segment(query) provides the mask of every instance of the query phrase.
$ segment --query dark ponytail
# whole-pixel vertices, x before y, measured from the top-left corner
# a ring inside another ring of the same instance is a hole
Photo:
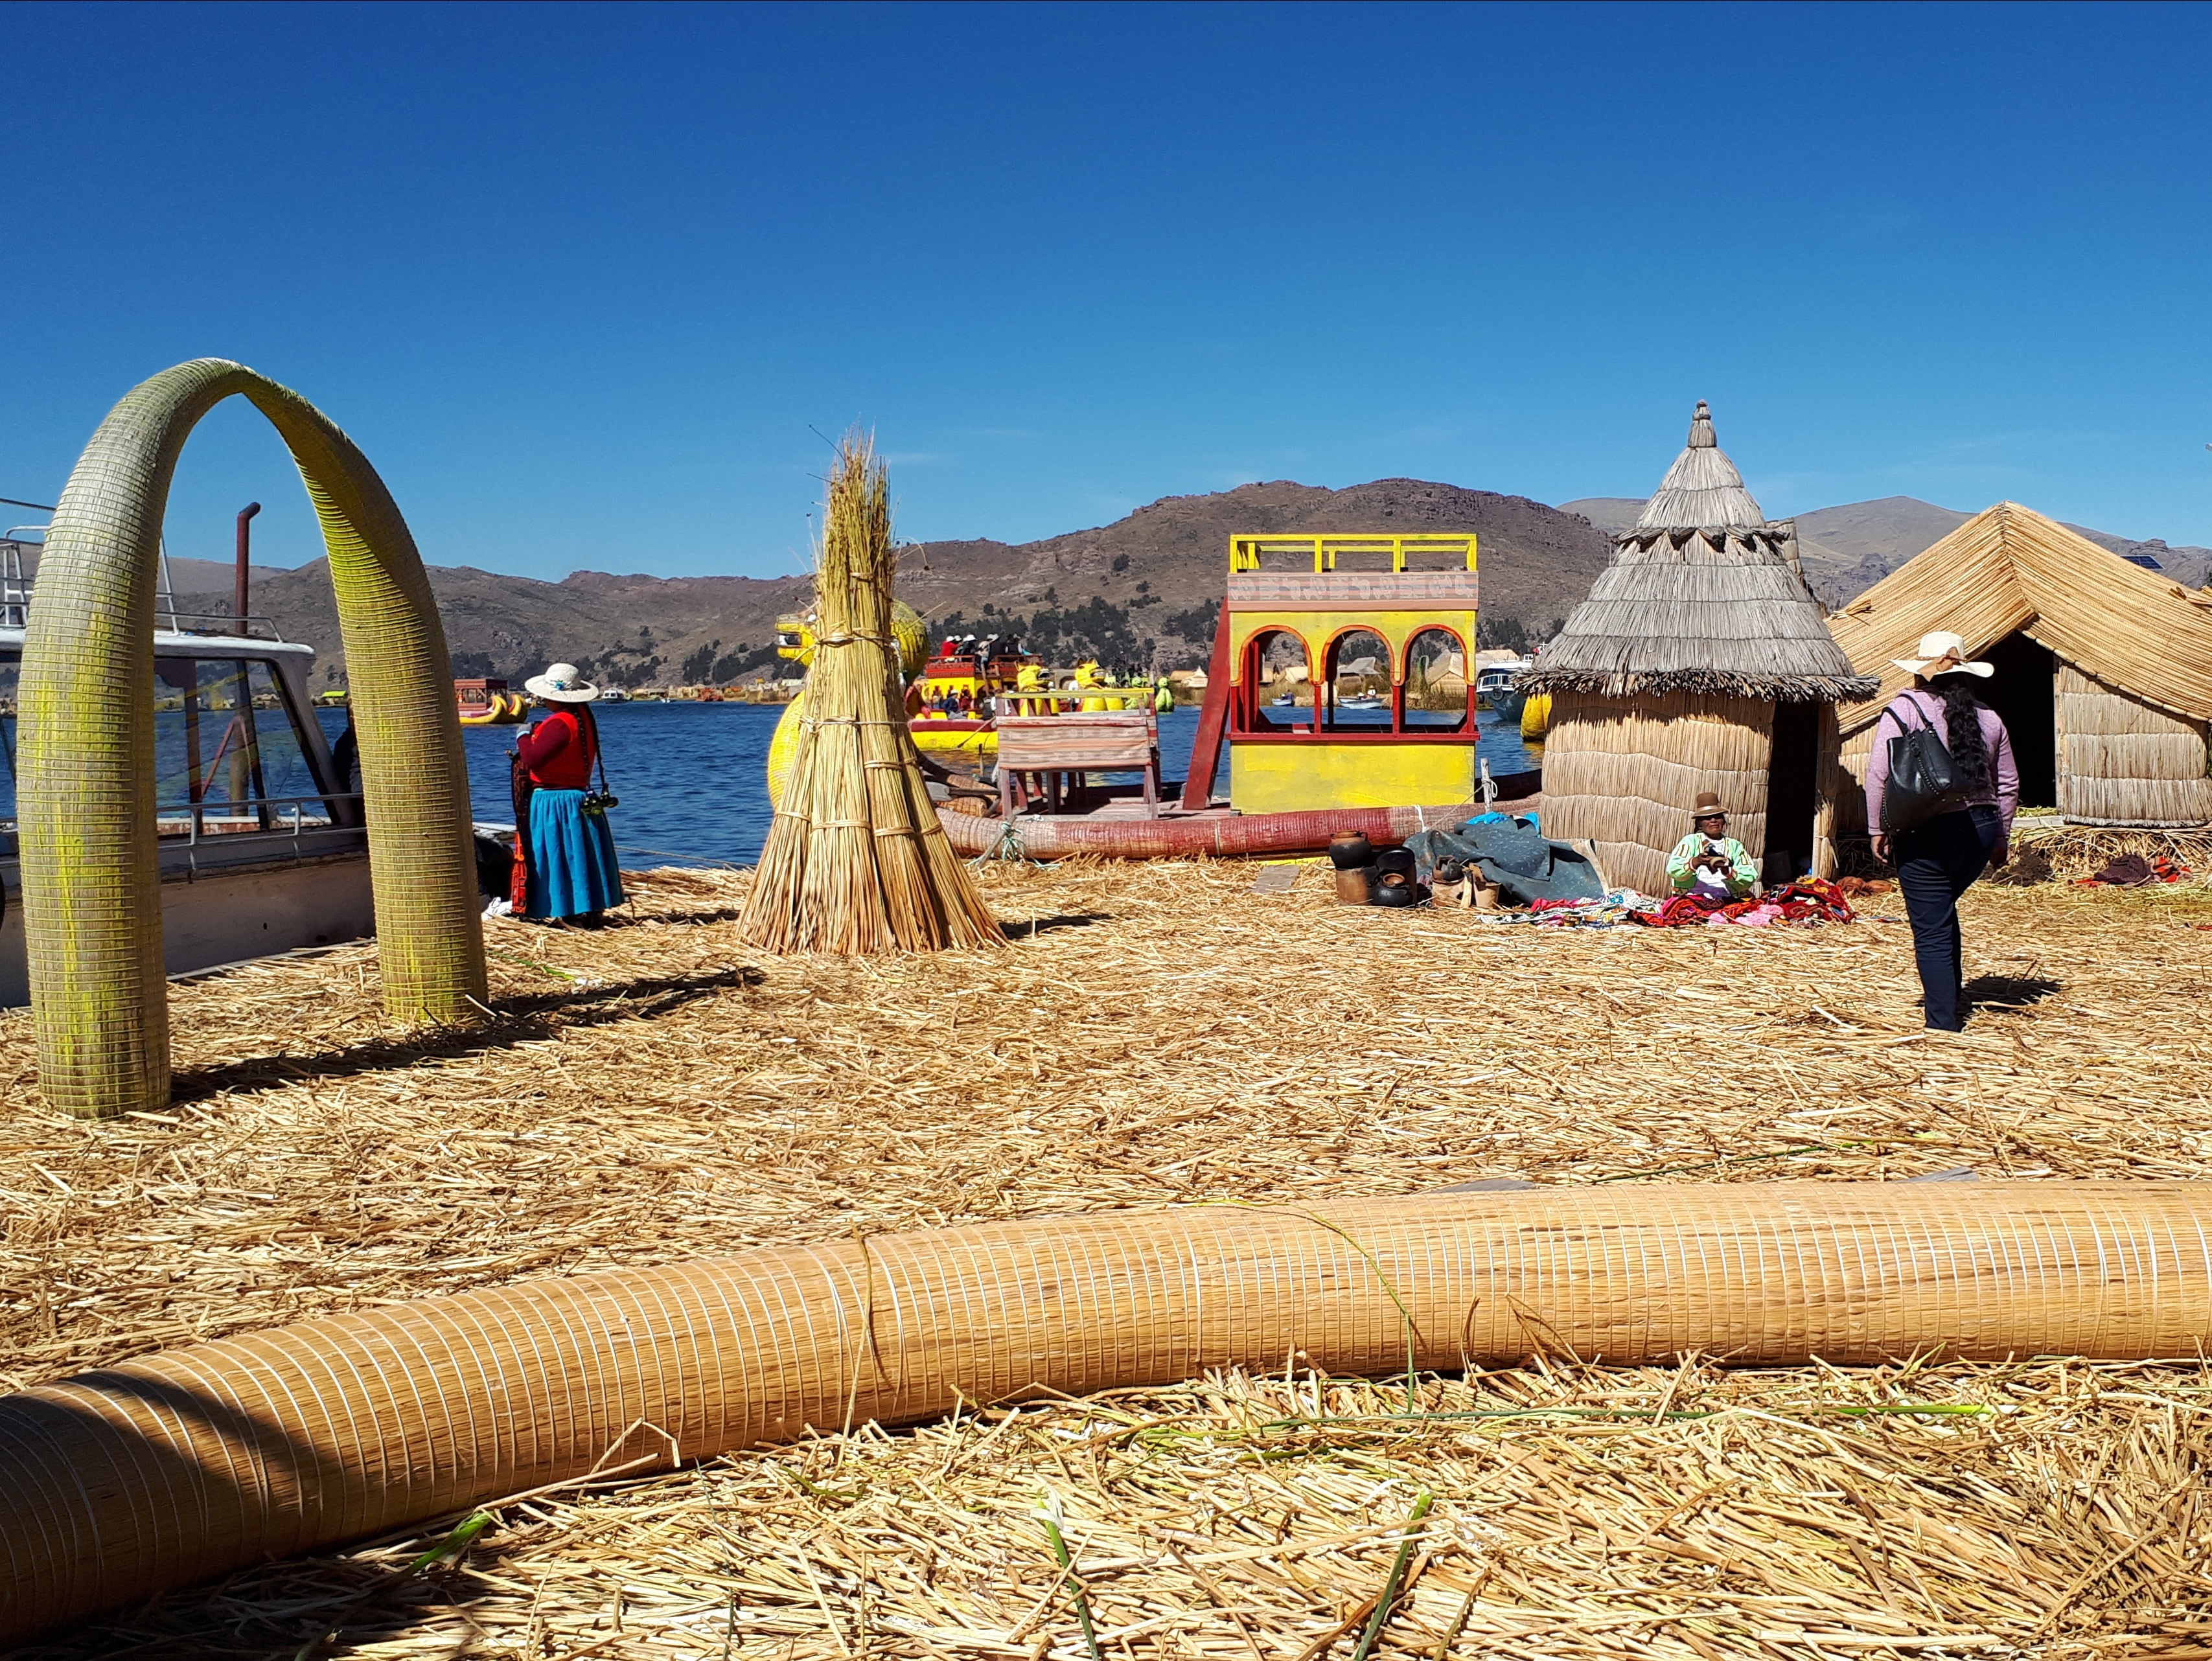
[[[1928,688],[1942,699],[1946,714],[1946,742],[1960,785],[1971,793],[1990,786],[1990,756],[1978,716],[1984,708],[1973,688],[1969,676],[1955,672],[1938,676],[1926,682]]]

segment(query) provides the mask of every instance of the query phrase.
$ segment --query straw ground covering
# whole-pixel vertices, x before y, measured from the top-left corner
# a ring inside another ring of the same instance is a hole
[[[735,937],[747,877],[639,874],[633,916],[598,934],[490,924],[494,1020],[447,1034],[384,1023],[373,947],[260,966],[174,989],[178,1100],[161,1114],[86,1124],[37,1104],[28,1021],[0,1020],[10,1110],[0,1125],[0,1349],[9,1385],[313,1313],[544,1275],[943,1222],[1115,1206],[1402,1193],[1501,1175],[1562,1183],[1985,1174],[2212,1179],[2203,987],[2212,964],[2212,891],[1977,888],[1967,900],[1968,970],[1982,1008],[1964,1037],[1921,1034],[1904,927],[1537,932],[1449,912],[1337,909],[1319,866],[1281,895],[1253,893],[1254,865],[1065,864],[981,874],[1012,949],[897,958],[769,957]],[[945,1657],[1238,1656],[1268,1661],[1391,1655],[2212,1657],[2212,1375],[2197,1361],[1747,1371],[1547,1365],[1407,1384],[1314,1379],[1293,1355],[1279,1373],[963,1415],[911,1433],[859,1428],[653,1479],[517,1500],[411,1575],[453,1529],[251,1571],[31,1652],[44,1656]]]

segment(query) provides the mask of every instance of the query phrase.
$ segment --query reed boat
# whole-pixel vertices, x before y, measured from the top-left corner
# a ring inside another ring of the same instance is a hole
[[[952,844],[972,857],[1001,852],[1044,858],[1079,852],[1131,858],[1316,852],[1339,831],[1361,830],[1375,846],[1391,846],[1420,828],[1460,824],[1490,802],[1540,808],[1540,773],[1492,778],[1480,757],[1476,687],[1464,674],[1477,640],[1477,540],[1468,535],[1240,536],[1231,538],[1227,581],[1188,776],[1179,786],[1159,779],[1156,721],[1151,709],[1096,710],[1073,691],[1037,695],[1065,706],[1000,714],[996,815],[974,812],[973,793],[947,791],[940,815]],[[1231,784],[1225,801],[1212,791],[1224,746]],[[1388,675],[1387,695],[1346,691]]]
[[[524,693],[511,689],[505,680],[483,678],[457,678],[453,682],[460,723],[465,726],[479,726],[518,724],[526,720],[530,701]]]

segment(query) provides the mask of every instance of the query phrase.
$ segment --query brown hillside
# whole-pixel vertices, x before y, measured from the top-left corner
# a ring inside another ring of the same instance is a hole
[[[1397,478],[1336,490],[1282,481],[1157,501],[1111,524],[1015,546],[983,539],[912,544],[902,554],[901,595],[938,624],[960,632],[1010,622],[1056,661],[1091,654],[1128,666],[1160,670],[1203,662],[1225,579],[1227,541],[1233,532],[1473,531],[1480,536],[1485,621],[1518,621],[1537,637],[1582,598],[1611,554],[1607,540],[1585,520],[1522,498]],[[618,685],[732,680],[770,663],[775,617],[805,601],[805,578],[662,578],[580,572],[555,584],[459,567],[431,571],[458,672],[520,678],[562,657]],[[326,568],[319,562],[256,582],[252,609],[323,652],[318,682],[339,684],[343,670]]]

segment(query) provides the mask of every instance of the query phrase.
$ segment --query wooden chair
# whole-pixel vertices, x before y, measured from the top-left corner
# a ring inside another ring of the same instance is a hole
[[[1042,797],[1050,812],[1058,813],[1087,773],[1139,770],[1142,775],[1146,818],[1157,817],[1161,784],[1156,713],[1148,709],[1140,711],[1071,712],[1049,715],[1001,715],[994,724],[998,735],[997,772],[1002,817],[1010,817]]]

